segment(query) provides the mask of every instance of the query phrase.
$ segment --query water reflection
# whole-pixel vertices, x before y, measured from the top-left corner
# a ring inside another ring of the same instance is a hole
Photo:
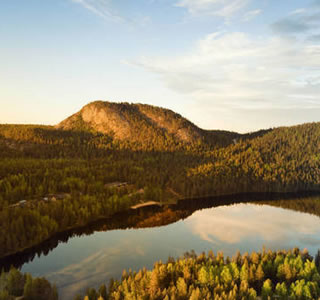
[[[222,243],[237,244],[249,239],[259,240],[276,244],[282,243],[285,241],[295,241],[296,244],[302,244],[308,240],[315,244],[319,243],[319,239],[311,238],[320,232],[320,221],[319,217],[308,215],[310,214],[294,212],[290,210],[273,207],[265,205],[241,204],[236,205],[220,207],[213,209],[208,209],[197,212],[191,217],[185,221],[191,232],[197,235],[203,239],[215,245]],[[296,237],[304,239],[296,241]]]
[[[96,286],[97,282],[101,282],[101,278],[109,278],[115,275],[115,274],[120,275],[116,270],[121,268],[123,269],[128,267],[120,261],[126,256],[134,257],[138,260],[144,257],[146,253],[142,245],[134,245],[132,248],[132,241],[124,240],[117,244],[108,246],[98,250],[82,260],[66,266],[54,272],[48,273],[47,278],[58,285],[65,298],[71,299],[78,291],[83,289],[88,286]]]
[[[160,260],[166,261],[169,256],[177,257],[192,249],[198,252],[212,250],[216,252],[221,250],[227,255],[231,256],[239,249],[241,252],[259,250],[264,246],[271,249],[279,249],[296,247],[309,248],[311,254],[315,254],[320,245],[320,218],[315,215],[320,215],[320,197],[294,198],[290,194],[277,201],[280,196],[275,194],[269,195],[252,194],[245,196],[237,197],[233,196],[185,201],[181,201],[176,205],[161,207],[151,207],[122,213],[111,218],[94,223],[89,226],[62,234],[42,245],[34,249],[1,262],[0,267],[14,263],[18,266],[22,266],[22,271],[31,273],[35,276],[45,276],[51,281],[57,283],[62,299],[71,299],[76,293],[81,292],[88,286],[98,286],[102,283],[106,283],[111,277],[120,278],[123,269],[131,268],[135,270],[144,267],[151,268],[154,262]],[[315,214],[302,213],[298,211],[309,212]],[[250,204],[243,204],[245,199]]]

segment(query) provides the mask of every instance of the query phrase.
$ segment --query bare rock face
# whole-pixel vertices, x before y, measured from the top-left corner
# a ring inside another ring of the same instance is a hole
[[[107,134],[113,134],[117,138],[121,140],[130,138],[131,131],[129,122],[118,112],[110,106],[106,105],[102,107],[95,105],[86,105],[81,111],[81,116],[84,122],[90,125],[90,127],[94,129],[99,132]]]
[[[57,128],[68,130],[80,130],[84,129],[91,130],[112,136],[117,139],[122,140],[130,140],[135,141],[139,140],[139,136],[143,136],[143,132],[139,132],[140,129],[150,134],[155,131],[155,135],[163,135],[168,134],[179,142],[192,143],[201,138],[201,134],[202,130],[184,118],[170,110],[143,104],[116,103],[99,101],[95,101],[85,106],[77,113],[71,116],[57,125]]]
[[[64,130],[83,130],[102,133],[111,137],[115,140],[123,141],[129,145],[143,145],[143,148],[154,148],[161,149],[165,148],[168,144],[175,145],[196,144],[207,145],[215,147],[225,146],[233,143],[232,140],[241,136],[236,133],[221,131],[208,131],[201,129],[180,115],[170,110],[150,105],[142,104],[116,103],[104,101],[95,101],[83,107],[80,111],[61,122],[55,127]]]
[[[74,129],[78,130],[85,129],[91,130],[113,136],[118,139],[122,140],[130,138],[131,130],[129,122],[122,115],[117,109],[117,104],[99,101],[95,101],[85,106],[77,113],[71,116],[60,123],[56,127],[61,129],[70,130]]]

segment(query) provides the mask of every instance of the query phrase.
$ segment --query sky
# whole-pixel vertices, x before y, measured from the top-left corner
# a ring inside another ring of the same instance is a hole
[[[103,100],[117,102],[144,103],[172,109],[203,129],[221,129],[245,132],[266,128],[292,125],[320,120],[320,0],[130,0],[0,0],[0,123],[56,124],[93,100]]]

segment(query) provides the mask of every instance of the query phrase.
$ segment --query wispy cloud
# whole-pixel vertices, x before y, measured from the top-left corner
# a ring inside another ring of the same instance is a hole
[[[316,79],[320,77],[320,45],[309,43],[301,43],[294,39],[288,39],[280,37],[272,37],[267,39],[251,38],[248,34],[237,32],[239,33],[213,33],[200,40],[192,51],[179,57],[153,58],[144,57],[133,63],[159,75],[168,87],[180,93],[188,94],[198,101],[210,100],[215,107],[243,108],[252,109],[295,107],[306,107],[306,103],[301,98],[319,97],[320,85]],[[320,107],[320,103],[310,103],[307,105]]]
[[[124,18],[112,11],[111,6],[110,0],[70,0],[73,2],[79,4],[90,11],[98,16],[103,18],[109,21],[113,21],[122,23],[126,21],[126,19]]]
[[[113,9],[112,4],[112,0],[71,0],[71,1],[80,5],[91,12],[100,17],[108,21],[119,23],[123,23],[131,25],[140,26],[145,26],[151,22],[151,18],[148,16],[142,16],[129,17],[125,17]]]
[[[230,17],[237,12],[245,7],[251,0],[181,0],[175,4],[176,6],[186,8],[190,14],[197,15],[215,15],[223,17]]]
[[[255,118],[263,119],[264,111],[268,111],[270,116],[275,111],[293,110],[292,115],[301,110],[315,110],[320,111],[320,103],[319,99],[320,89],[320,44],[314,41],[319,36],[314,36],[312,40],[307,39],[302,43],[299,39],[280,35],[259,38],[242,32],[224,33],[219,32],[207,35],[196,43],[192,49],[178,56],[166,57],[141,57],[130,64],[138,66],[158,75],[160,80],[170,89],[188,100],[193,106],[189,106],[189,111],[200,111],[204,109],[208,114],[202,118],[200,126],[211,128],[217,124],[211,115],[219,111],[225,116],[242,114],[243,111],[254,112]],[[269,120],[264,120],[265,126],[277,126]],[[278,122],[285,119],[279,116]]]
[[[305,13],[306,11],[306,9],[304,8],[301,8],[294,10],[292,12],[291,11],[289,15],[293,15]]]
[[[262,13],[262,10],[258,9],[257,10],[253,10],[249,11],[244,15],[242,20],[245,22],[247,22],[251,20],[257,16]]]

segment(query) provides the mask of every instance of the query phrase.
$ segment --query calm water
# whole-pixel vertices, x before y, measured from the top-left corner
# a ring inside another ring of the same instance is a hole
[[[215,252],[222,250],[225,255],[232,256],[238,249],[242,252],[257,250],[261,250],[263,246],[269,249],[280,249],[296,247],[308,248],[310,253],[314,255],[320,247],[320,218],[314,215],[268,205],[246,204],[234,204],[199,210],[184,211],[185,220],[179,220],[169,225],[151,228],[101,231],[88,235],[70,238],[67,243],[61,243],[46,255],[37,256],[30,263],[25,263],[22,267],[22,272],[29,272],[35,276],[45,276],[57,285],[62,299],[71,299],[77,293],[81,293],[89,286],[98,286],[102,283],[107,283],[111,277],[120,278],[123,269],[131,269],[136,270],[143,267],[151,268],[154,262],[159,260],[166,261],[169,256],[176,257],[183,255],[187,251],[194,250],[198,253],[212,249]]]

